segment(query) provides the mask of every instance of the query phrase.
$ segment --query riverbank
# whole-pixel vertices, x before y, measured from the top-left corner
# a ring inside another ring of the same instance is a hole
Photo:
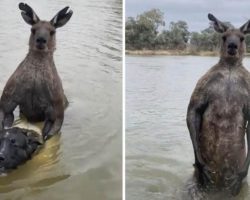
[[[218,52],[212,51],[207,51],[193,52],[186,50],[126,50],[126,54],[129,55],[143,55],[147,56],[154,55],[158,55],[175,56],[184,56],[188,55],[205,56],[218,56],[219,54]]]
[[[190,55],[195,56],[219,56],[219,52],[217,51],[204,51],[194,52],[186,50],[127,50],[125,51],[126,55],[134,55],[147,56],[158,55],[175,56],[186,56]],[[249,51],[248,53],[245,53],[245,56],[250,56],[250,55]]]

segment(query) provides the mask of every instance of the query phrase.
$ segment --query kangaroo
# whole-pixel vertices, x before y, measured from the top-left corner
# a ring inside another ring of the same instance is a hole
[[[191,97],[187,112],[187,124],[190,134],[194,151],[195,161],[195,174],[199,183],[204,186],[214,186],[219,189],[223,188],[229,191],[233,195],[237,195],[240,191],[242,180],[247,176],[250,159],[250,73],[243,67],[242,62],[245,50],[245,35],[250,33],[250,20],[238,29],[230,28],[216,18],[212,14],[208,14],[208,18],[213,23],[215,31],[221,33],[221,46],[219,62],[208,71],[205,75],[201,77],[196,86]],[[247,154],[245,144],[245,135],[247,135]]]
[[[27,118],[27,120],[32,122],[39,121],[45,121],[42,131],[43,138],[46,140],[54,134],[60,131],[64,117],[64,105],[67,101],[63,89],[62,84],[54,63],[53,54],[55,50],[56,43],[55,39],[56,29],[65,25],[71,17],[73,13],[70,9],[68,12],[69,7],[66,7],[60,11],[49,21],[41,21],[39,18],[30,6],[21,2],[18,7],[22,11],[21,13],[22,17],[27,24],[31,25],[31,32],[29,42],[29,51],[25,58],[10,77],[5,86],[0,101],[0,129],[11,127],[14,120],[14,116],[13,112],[18,105],[21,113]]]

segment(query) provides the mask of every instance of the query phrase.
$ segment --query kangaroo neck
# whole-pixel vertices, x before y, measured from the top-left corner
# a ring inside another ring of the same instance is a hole
[[[221,66],[225,67],[229,69],[232,69],[242,66],[242,59],[228,58],[220,58],[219,62],[219,66]]]
[[[45,67],[49,65],[54,65],[53,54],[53,52],[44,52],[34,51],[30,50],[27,55],[25,59],[25,62],[27,62],[33,66],[34,66],[34,68],[38,67],[40,68],[44,66]]]
[[[53,60],[53,52],[43,52],[32,50],[30,50],[27,55],[27,57],[35,59],[40,61],[47,60]]]

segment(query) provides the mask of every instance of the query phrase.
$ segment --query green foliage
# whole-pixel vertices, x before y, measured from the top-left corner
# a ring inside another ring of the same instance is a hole
[[[165,26],[164,17],[164,13],[157,9],[153,9],[143,13],[139,15],[135,18],[131,17],[127,18],[126,23],[125,33],[126,45],[126,49],[132,50],[151,49],[174,50],[183,50],[187,49],[187,48],[193,52],[202,51],[216,51],[220,44],[220,34],[214,31],[213,25],[211,24],[205,29],[200,32],[194,32],[190,33],[188,29],[188,24],[184,21],[170,22],[169,30],[162,28]],[[246,42],[247,52],[250,52],[250,36],[247,36],[245,40]],[[228,27],[233,27],[230,22],[224,22]]]
[[[189,37],[190,34],[188,30],[188,26],[186,22],[184,21],[180,21],[176,22],[171,22],[170,25],[169,35],[170,43],[169,49],[185,49],[188,41]]]
[[[170,30],[164,30],[159,34],[157,36],[155,40],[155,47],[158,49],[185,49],[187,45],[188,39],[189,41],[189,36],[190,34],[188,30],[188,26],[186,22],[182,21],[177,21],[179,22],[171,22],[170,25]]]
[[[154,29],[155,33],[159,27],[160,26],[165,24],[164,19],[163,21],[164,14],[158,9],[152,9],[152,10],[144,12],[144,13],[137,16],[138,25],[139,24],[140,24],[144,26],[153,31]]]
[[[192,50],[199,51],[214,51],[217,49],[220,42],[219,34],[216,32],[214,30],[212,26],[210,26],[207,28],[200,32],[202,33],[195,32],[191,33],[190,42],[190,47]]]
[[[185,21],[171,22],[170,25],[169,30],[163,30],[160,34],[158,29],[166,24],[163,19],[164,17],[163,13],[158,9],[153,9],[143,13],[134,18],[131,17],[127,18],[125,32],[126,36],[126,49],[181,49],[185,49],[187,45],[189,38],[190,33],[189,33],[187,24]]]
[[[154,47],[155,39],[158,33],[158,28],[162,25],[164,25],[163,14],[159,9],[152,9],[152,10],[145,12],[142,14],[137,16],[136,19],[129,17],[126,22],[126,31],[125,29],[126,35],[126,48],[129,49],[141,49],[145,48],[150,49]]]

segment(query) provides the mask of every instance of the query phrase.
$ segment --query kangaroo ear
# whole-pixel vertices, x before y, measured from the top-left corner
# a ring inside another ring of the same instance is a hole
[[[68,6],[66,7],[60,11],[51,19],[50,23],[56,28],[58,28],[63,26],[68,22],[71,17],[73,13],[73,11],[71,10],[68,11],[69,7]]]
[[[250,20],[248,20],[245,24],[240,27],[240,31],[245,34],[246,34],[250,33]]]
[[[19,3],[19,9],[22,11],[21,14],[25,22],[29,24],[29,25],[33,25],[37,23],[37,22],[41,20],[39,18],[36,14],[31,7],[27,4],[23,3]]]
[[[218,33],[222,33],[226,31],[229,27],[227,26],[216,18],[217,17],[213,17],[215,16],[209,13],[208,15],[208,19],[213,22],[213,24],[215,31],[220,32]]]

